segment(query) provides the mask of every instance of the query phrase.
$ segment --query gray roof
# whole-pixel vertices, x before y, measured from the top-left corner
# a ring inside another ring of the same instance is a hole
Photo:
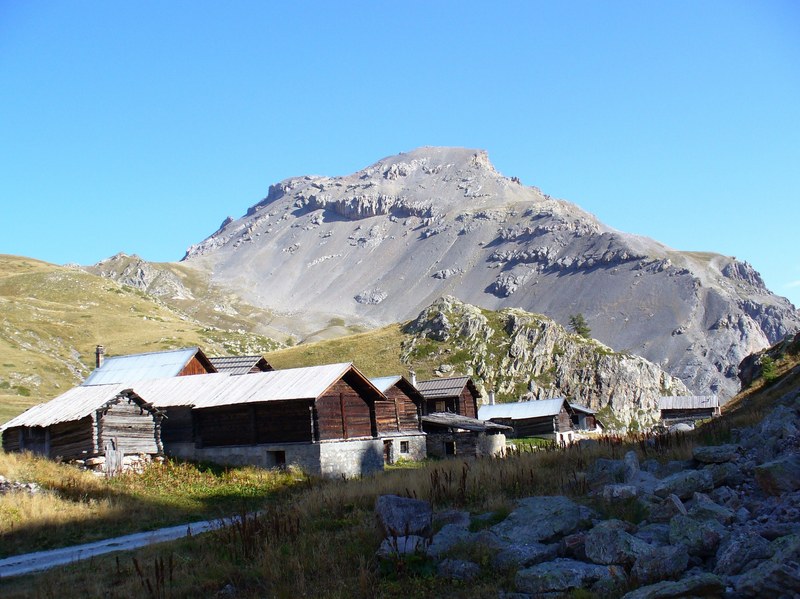
[[[82,386],[103,385],[121,383],[132,383],[140,381],[177,376],[194,356],[200,351],[198,347],[192,347],[183,349],[110,357],[105,359],[100,367],[94,370],[84,382]]]
[[[704,409],[719,408],[719,400],[717,396],[713,395],[707,396],[662,396],[659,400],[659,410],[682,409]]]
[[[541,417],[552,416],[558,415],[565,401],[564,397],[548,399],[486,405],[479,408],[478,417],[483,420],[487,420],[495,418],[502,418],[518,420]]]
[[[98,409],[125,389],[125,385],[118,384],[86,387],[78,386],[70,390],[48,402],[36,405],[2,425],[0,431],[17,426],[40,427],[45,427],[63,422],[79,420],[92,414]]]
[[[401,380],[403,378],[399,375],[388,376],[375,378],[369,378],[370,382],[383,393],[384,393]]]
[[[470,381],[469,377],[464,376],[462,377],[453,377],[418,381],[416,387],[426,399],[432,399],[457,396],[462,392],[465,385]]]
[[[569,406],[574,410],[580,412],[593,415],[597,413],[597,411],[588,407],[573,403],[574,402],[568,402]]]
[[[423,424],[431,424],[466,430],[474,432],[499,431],[512,430],[512,427],[456,414],[448,412],[436,412],[422,417]]]
[[[263,360],[269,366],[265,359],[260,355],[253,355],[251,356],[231,356],[209,357],[209,360],[217,371],[233,375],[247,374]],[[271,370],[270,366],[267,370]]]

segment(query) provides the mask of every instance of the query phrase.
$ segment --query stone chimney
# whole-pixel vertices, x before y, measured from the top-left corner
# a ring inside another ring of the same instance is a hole
[[[102,365],[104,359],[105,349],[103,345],[96,345],[96,368],[100,368]]]
[[[414,370],[409,370],[409,374],[410,382],[416,389],[417,382],[416,378],[416,374]]]
[[[495,392],[493,389],[489,391],[488,398],[488,405],[495,405]]]

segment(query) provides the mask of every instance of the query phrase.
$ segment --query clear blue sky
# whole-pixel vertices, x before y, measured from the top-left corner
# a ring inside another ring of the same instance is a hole
[[[25,255],[57,263],[93,263],[122,250],[155,261],[179,260],[188,246],[210,235],[227,215],[238,216],[266,195],[270,183],[302,174],[344,175],[389,155],[426,144],[486,148],[497,169],[549,194],[575,202],[615,228],[653,237],[677,249],[715,251],[747,260],[763,274],[770,288],[800,306],[800,2],[772,0],[499,2],[439,1],[409,2],[93,2],[0,0],[0,202],[3,222],[0,253]]]

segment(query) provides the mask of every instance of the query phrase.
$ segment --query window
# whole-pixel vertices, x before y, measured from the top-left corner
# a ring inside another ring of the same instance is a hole
[[[400,453],[403,454],[408,454],[409,452],[409,441],[401,441],[400,444]]]
[[[444,443],[445,447],[445,455],[456,455],[456,446],[455,441],[447,441]]]
[[[285,451],[269,451],[268,453],[270,457],[272,462],[271,466],[283,469],[286,465],[286,458]]]

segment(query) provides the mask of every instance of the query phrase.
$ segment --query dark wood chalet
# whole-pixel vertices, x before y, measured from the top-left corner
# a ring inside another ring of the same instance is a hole
[[[712,418],[720,415],[720,408],[718,396],[662,396],[659,401],[660,419],[667,425],[682,423],[690,423],[700,420]]]
[[[513,428],[513,436],[517,438],[532,437],[538,437],[550,439],[560,442],[568,442],[573,440],[573,428],[572,419],[574,412],[564,398],[546,399],[507,403],[482,406],[479,411],[479,417],[483,420],[490,420],[495,423],[504,424]]]
[[[376,422],[379,436],[383,441],[384,462],[395,463],[400,459],[419,460],[426,457],[425,435],[422,430],[421,418],[424,404],[424,397],[408,380],[400,375],[369,379],[372,383],[386,397],[375,402]]]
[[[97,367],[84,382],[82,386],[103,385],[122,383],[134,383],[140,381],[174,377],[215,373],[216,369],[199,347],[193,347],[175,350],[118,356],[104,358],[104,349],[98,345],[96,356]]]
[[[29,451],[52,458],[81,459],[105,455],[110,448],[122,455],[157,454],[163,453],[160,437],[161,412],[129,390],[112,385],[99,387],[77,387],[47,403],[35,406],[0,427],[2,431],[2,444],[5,451]]]
[[[468,377],[451,377],[416,382],[416,386],[425,399],[424,410],[425,414],[448,412],[477,419],[478,410],[477,406],[480,394],[472,380]]]

